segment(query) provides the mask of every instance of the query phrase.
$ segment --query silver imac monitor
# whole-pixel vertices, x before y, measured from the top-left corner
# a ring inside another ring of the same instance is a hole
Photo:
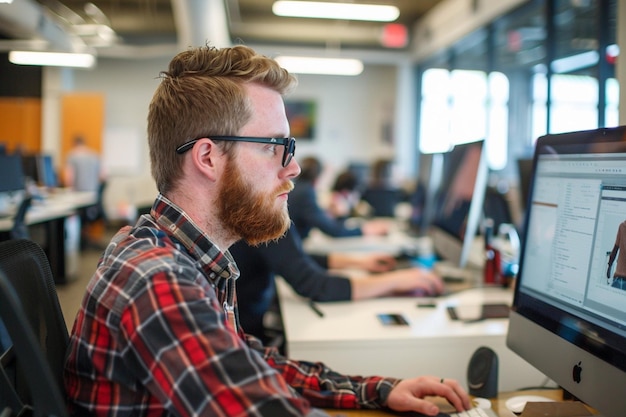
[[[541,136],[536,143],[521,256],[506,344],[516,353],[577,398],[598,410],[606,417],[624,417],[626,413],[626,281],[626,127],[621,127]]]
[[[434,195],[434,202],[427,202],[428,210],[432,210],[432,220],[429,227],[428,234],[432,239],[434,248],[438,256],[458,267],[462,268],[467,265],[483,213],[483,206],[487,182],[488,170],[483,140],[454,146],[451,151],[443,153],[442,178],[437,191]],[[481,257],[480,267],[484,259]]]

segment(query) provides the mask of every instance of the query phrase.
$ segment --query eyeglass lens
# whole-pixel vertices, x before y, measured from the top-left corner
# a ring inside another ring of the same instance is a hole
[[[295,151],[295,139],[293,138],[288,138],[284,146],[284,151],[282,161],[282,166],[285,167],[289,164],[294,155]]]

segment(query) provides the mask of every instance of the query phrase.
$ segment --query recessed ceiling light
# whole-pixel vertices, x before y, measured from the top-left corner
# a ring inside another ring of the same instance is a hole
[[[372,21],[389,22],[396,20],[399,16],[399,8],[389,5],[364,4],[344,3],[305,1],[286,1],[280,0],[273,3],[272,12],[278,16],[291,17],[316,18]]]
[[[9,54],[9,61],[15,64],[24,65],[55,66],[89,68],[93,67],[95,63],[95,59],[94,55],[85,53],[69,53],[51,52],[29,51],[11,51]]]
[[[363,63],[357,59],[333,58],[305,57],[287,56],[280,56],[275,59],[281,66],[290,72],[302,74],[344,75],[349,75],[353,76],[358,75],[363,71]]]

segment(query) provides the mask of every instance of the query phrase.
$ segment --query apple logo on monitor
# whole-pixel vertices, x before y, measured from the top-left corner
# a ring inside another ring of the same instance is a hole
[[[581,361],[580,361],[575,365],[574,366],[572,372],[573,379],[576,383],[580,383],[581,381],[581,376],[582,370]]]

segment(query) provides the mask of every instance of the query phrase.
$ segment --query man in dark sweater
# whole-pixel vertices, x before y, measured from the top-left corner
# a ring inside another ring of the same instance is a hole
[[[395,259],[389,255],[372,253],[358,255],[354,254],[332,253],[326,256],[310,255],[302,249],[302,242],[293,223],[286,235],[280,239],[254,247],[241,241],[231,246],[230,250],[240,270],[240,277],[237,284],[237,292],[240,320],[245,331],[269,342],[264,333],[263,317],[270,307],[275,294],[275,275],[280,275],[301,296],[320,302],[353,300],[394,295],[423,295],[428,296],[441,294],[444,289],[442,279],[430,272],[420,268],[410,268],[393,270],[396,265]],[[330,272],[347,268],[369,271],[357,274]]]

